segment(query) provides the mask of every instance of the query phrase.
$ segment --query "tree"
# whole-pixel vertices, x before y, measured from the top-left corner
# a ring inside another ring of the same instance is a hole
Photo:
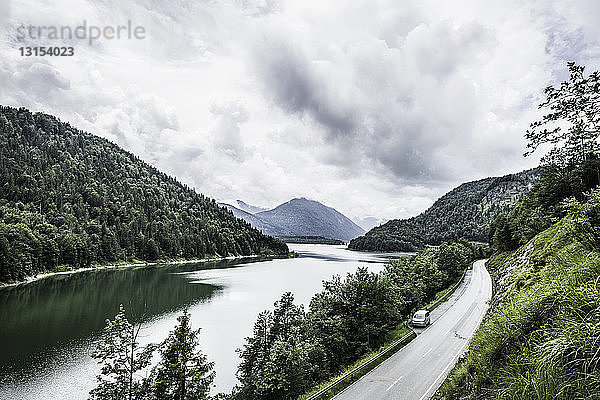
[[[151,238],[147,241],[146,246],[146,259],[152,261],[153,261],[159,258],[159,249],[154,239]]]
[[[127,319],[122,304],[113,321],[107,320],[107,324],[92,356],[102,364],[101,373],[97,376],[98,386],[90,392],[90,399],[99,400],[134,400],[146,398],[149,387],[148,379],[140,378],[136,375],[149,366],[155,346],[151,344],[140,349],[137,339],[141,328],[140,324],[131,324]]]
[[[512,231],[506,214],[500,214],[496,219],[492,225],[490,229],[490,240],[495,248],[501,251],[509,251],[514,249],[518,247],[519,242],[513,238],[513,231]]]
[[[242,360],[238,369],[237,376],[242,384],[234,389],[234,396],[239,399],[288,400],[293,400],[310,388],[324,377],[325,354],[319,341],[308,333],[304,310],[302,306],[295,305],[293,295],[288,292],[282,295],[281,299],[274,304],[274,310],[260,313],[254,327],[254,333],[252,337],[246,338],[246,344],[239,352]]]
[[[195,349],[198,345],[198,337],[200,330],[191,330],[189,311],[185,310],[182,316],[178,317],[178,324],[161,345],[159,350],[162,358],[159,363],[153,370],[152,375],[154,396],[158,399],[187,400],[208,399],[211,385],[215,377],[213,362],[208,362],[206,356]]]
[[[539,120],[532,123],[524,138],[528,140],[526,156],[532,154],[540,145],[549,144],[553,146],[549,152],[541,159],[546,163],[561,166],[577,165],[589,159],[591,155],[596,154],[600,148],[598,141],[600,134],[600,73],[597,71],[585,76],[584,71],[585,67],[577,65],[573,62],[567,63],[570,74],[569,80],[562,82],[558,88],[549,85],[545,90],[546,99],[538,108],[550,109],[548,113]]]
[[[386,334],[399,322],[398,301],[396,290],[390,277],[386,274],[377,274],[370,272],[364,267],[360,267],[354,274],[348,273],[344,281],[338,274],[332,280],[323,282],[323,290],[311,299],[308,318],[315,332],[315,336],[319,337],[326,349],[331,368],[335,370],[355,360],[370,350],[378,348],[383,342]]]

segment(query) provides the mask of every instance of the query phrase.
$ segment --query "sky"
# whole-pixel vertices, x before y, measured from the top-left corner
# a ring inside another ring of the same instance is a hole
[[[536,166],[542,154],[524,158],[524,131],[539,116],[544,87],[566,79],[566,61],[574,60],[592,71],[600,69],[600,2],[593,0],[567,1],[441,1],[355,0],[350,1],[238,0],[207,1],[115,0],[92,1],[76,0],[32,1],[0,0],[0,103],[53,114],[79,128],[108,139],[197,190],[220,201],[242,200],[255,205],[271,208],[294,197],[307,197],[331,206],[355,220],[371,216],[380,219],[405,218],[422,212],[444,193],[463,182],[515,172]],[[20,47],[72,46],[74,56],[22,57]],[[85,24],[86,38],[51,37],[51,29],[76,28]],[[90,41],[94,27],[108,34]],[[121,38],[107,37],[126,25]],[[130,33],[139,27],[138,38]]]

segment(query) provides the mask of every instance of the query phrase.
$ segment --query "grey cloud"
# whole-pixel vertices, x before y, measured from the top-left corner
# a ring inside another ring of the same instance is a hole
[[[273,41],[266,41],[254,61],[267,93],[278,106],[289,113],[312,118],[324,131],[327,139],[340,154],[326,153],[324,161],[345,167],[355,167],[357,161],[366,158],[392,172],[400,182],[445,180],[451,173],[452,166],[440,166],[435,154],[451,140],[468,140],[472,119],[464,106],[474,102],[472,91],[465,89],[456,70],[489,40],[480,25],[470,24],[455,29],[443,22],[431,26],[420,25],[408,34],[405,45],[401,50],[379,45],[382,40],[376,37],[367,38],[365,47],[337,49],[317,60],[311,59],[310,51]],[[318,67],[327,63],[334,65],[331,69]],[[336,73],[348,76],[348,80],[340,79]],[[351,97],[346,93],[357,93]],[[447,82],[439,83],[444,78]]]
[[[488,37],[487,33],[481,25],[474,23],[466,24],[455,30],[447,21],[437,21],[431,25],[422,24],[411,31],[407,37],[407,44],[406,53],[414,58],[419,69],[438,79],[442,79],[453,73],[464,60],[475,55],[480,45],[484,44]]]
[[[196,159],[202,155],[203,153],[204,155],[204,150],[200,148],[196,147],[187,147],[179,152],[178,151],[178,155],[182,160],[184,162],[190,162]]]
[[[355,215],[410,216],[458,181],[506,172],[507,166],[531,167],[536,160],[522,160],[522,132],[533,118],[542,87],[560,78],[565,56],[585,63],[591,71],[600,68],[598,2],[594,0],[562,1],[450,2],[410,2],[357,0],[344,4],[288,0],[159,1],[155,0],[84,2],[74,8],[65,0],[44,3],[36,0],[29,5],[12,2],[14,19],[39,23],[79,23],[84,19],[115,24],[131,19],[147,28],[148,39],[140,42],[107,42],[101,47],[80,46],[73,59],[23,59],[15,42],[0,42],[0,96],[3,103],[52,113],[78,127],[114,140],[146,160],[188,182],[201,183],[200,190],[213,197],[233,196],[273,204],[297,195],[315,195]]]
[[[275,102],[286,111],[310,117],[326,128],[329,135],[334,139],[352,135],[357,130],[356,110],[343,103],[341,99],[335,97],[335,94],[328,91],[328,83],[318,76],[310,60],[304,55],[287,44],[279,42],[270,44],[262,49],[256,57],[259,73],[263,80],[267,89],[274,98]]]

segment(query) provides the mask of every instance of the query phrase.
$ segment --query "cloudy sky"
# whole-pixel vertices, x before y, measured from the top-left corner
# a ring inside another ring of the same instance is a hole
[[[537,165],[537,157],[523,159],[525,129],[537,116],[543,87],[564,80],[567,60],[575,60],[593,70],[600,68],[600,2],[593,0],[567,1],[415,1],[379,0],[325,1],[264,0],[164,1],[0,0],[4,33],[0,45],[0,103],[54,114],[78,127],[111,140],[217,200],[241,199],[260,206],[274,206],[299,195],[318,200],[354,218],[373,216],[386,219],[416,215],[451,188],[464,181],[514,172]],[[87,27],[143,26],[144,39],[99,39],[94,41],[74,39],[22,38],[22,26],[80,26],[85,21]],[[22,57],[19,46],[74,46],[73,57]]]

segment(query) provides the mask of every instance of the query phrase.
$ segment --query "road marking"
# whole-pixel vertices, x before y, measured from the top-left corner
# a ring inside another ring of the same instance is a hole
[[[430,348],[427,352],[422,355],[422,359],[423,358],[432,351],[433,348]]]
[[[434,381],[425,392],[419,400],[424,400],[428,394],[436,385],[438,381],[446,372],[451,366],[453,366],[457,359],[462,355],[466,347],[471,343],[469,338],[464,344],[457,353],[451,360],[437,377]],[[477,319],[482,319],[484,315],[479,315]],[[473,309],[468,315],[472,314]]]
[[[469,344],[471,340],[467,340],[457,353],[444,368],[434,381],[424,393],[419,400],[424,400],[432,389],[435,387],[439,379],[444,376],[446,372],[456,361],[462,354],[465,349]],[[473,304],[472,304],[468,313],[469,316],[473,313]],[[464,315],[461,319],[465,319]]]
[[[462,353],[465,348],[469,343],[469,341],[467,341],[460,349],[457,355],[453,357],[452,358],[451,360],[442,371],[426,391],[419,400],[424,400],[430,391],[436,384],[439,379],[445,374],[447,369],[453,365],[455,361]]]
[[[404,376],[401,376],[393,382],[386,390],[387,391],[388,391]]]
[[[478,308],[478,304],[475,300],[470,306],[466,312],[466,313],[461,316],[461,317],[454,326],[452,326],[449,330],[445,332],[444,336],[445,336],[450,332],[453,330],[456,332],[462,328],[476,309]]]

